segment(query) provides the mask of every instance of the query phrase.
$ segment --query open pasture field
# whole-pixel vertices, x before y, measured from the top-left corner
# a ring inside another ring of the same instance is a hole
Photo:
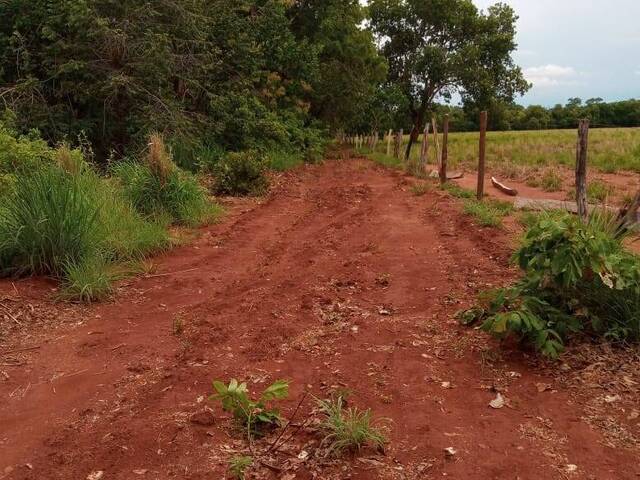
[[[507,132],[487,132],[487,161],[489,166],[515,165],[529,167],[563,166],[573,168],[575,161],[576,129],[562,130],[517,131]],[[624,128],[602,129],[592,128],[589,133],[589,167],[607,173],[622,171],[631,171],[640,173],[640,128]],[[449,162],[452,167],[463,166],[473,168],[477,166],[478,150],[478,132],[451,132],[449,136]],[[412,158],[419,158],[422,134],[412,150]],[[430,133],[431,142],[429,152],[430,162],[434,163],[436,153],[433,147],[433,137]],[[381,143],[376,151],[383,152],[386,147]],[[442,135],[439,131],[439,141],[442,145]],[[405,146],[409,137],[405,134],[404,140]]]

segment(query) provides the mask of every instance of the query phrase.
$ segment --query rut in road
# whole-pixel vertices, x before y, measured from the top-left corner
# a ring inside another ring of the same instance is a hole
[[[358,160],[330,161],[288,173],[266,199],[238,204],[221,224],[204,229],[198,239],[159,258],[157,276],[132,280],[112,302],[76,311],[83,323],[41,333],[41,347],[27,354],[28,368],[17,369],[1,387],[5,402],[0,407],[0,466],[9,478],[85,479],[92,472],[103,471],[105,479],[156,478],[222,479],[228,458],[243,446],[227,417],[214,404],[214,414],[203,414],[213,379],[245,378],[255,390],[280,377],[292,380],[291,396],[283,408],[289,414],[305,390],[322,397],[334,388],[349,388],[354,403],[387,419],[390,440],[385,456],[365,451],[365,462],[350,457],[341,461],[292,462],[303,448],[313,452],[318,439],[308,432],[292,439],[274,460],[297,478],[354,479],[451,477],[456,478],[557,478],[569,463],[598,478],[636,478],[635,452],[602,447],[600,434],[580,420],[580,412],[568,393],[542,394],[535,389],[536,383],[551,381],[513,355],[501,359],[484,335],[458,327],[452,314],[472,302],[479,290],[508,281],[514,274],[508,264],[510,237],[500,230],[480,230],[460,214],[459,207],[439,191],[413,196],[406,177]],[[509,394],[510,406],[499,411],[487,408],[497,386]],[[257,478],[281,478],[285,473],[262,469]],[[453,459],[442,455],[447,446],[458,451]],[[179,336],[173,331],[176,320],[185,328]],[[303,416],[311,413],[310,401],[303,406]]]

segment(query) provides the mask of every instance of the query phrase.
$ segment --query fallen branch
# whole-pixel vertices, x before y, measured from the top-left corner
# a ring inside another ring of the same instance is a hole
[[[33,347],[29,347],[18,349],[12,350],[0,353],[0,355],[6,355],[23,352],[28,351],[35,350],[40,348],[40,346],[31,346]]]
[[[500,182],[494,177],[492,175],[491,180],[491,181],[494,187],[506,194],[512,196],[517,196],[518,194],[517,190],[511,188]]]

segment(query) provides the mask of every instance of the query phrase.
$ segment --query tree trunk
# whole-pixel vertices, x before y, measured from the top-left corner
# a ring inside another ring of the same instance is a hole
[[[420,110],[415,112],[413,116],[413,127],[411,131],[408,144],[405,153],[405,160],[408,161],[410,157],[411,150],[413,145],[417,140],[424,126],[424,114],[427,108],[421,108]]]

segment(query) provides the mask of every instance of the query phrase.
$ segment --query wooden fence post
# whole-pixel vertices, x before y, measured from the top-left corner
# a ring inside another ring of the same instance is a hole
[[[576,176],[576,198],[578,214],[583,221],[587,220],[588,213],[587,206],[587,163],[588,143],[589,121],[587,118],[579,121],[578,136],[576,158],[576,168],[575,172]]]
[[[447,171],[448,149],[448,142],[449,120],[449,116],[450,115],[446,114],[443,121],[443,139],[442,152],[439,171],[439,175],[441,184],[444,184],[447,180]]]
[[[487,111],[482,111],[480,114],[480,129],[479,152],[478,177],[477,186],[477,199],[482,201],[484,194],[484,184],[485,168],[486,146],[487,115]]]
[[[398,159],[400,158],[401,147],[402,145],[403,131],[401,128],[400,131],[396,134],[394,144],[394,157]]]
[[[386,155],[389,156],[391,155],[391,147],[392,135],[392,131],[390,128],[387,135],[387,146]]]
[[[423,139],[421,147],[420,158],[420,164],[421,172],[424,172],[428,159],[428,144],[429,126],[431,125],[427,121],[423,133]]]
[[[435,117],[432,117],[432,122],[433,132],[434,142],[436,154],[436,166],[439,168],[441,162],[441,158],[439,140],[438,135],[437,122]]]

